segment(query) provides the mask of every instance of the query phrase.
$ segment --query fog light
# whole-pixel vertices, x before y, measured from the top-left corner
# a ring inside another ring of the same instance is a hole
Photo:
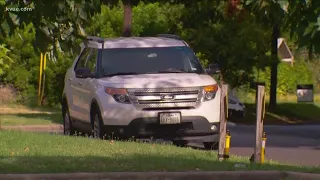
[[[214,95],[214,93],[212,92],[207,92],[209,93],[205,93],[207,94],[205,95],[207,100],[209,100],[213,99]]]
[[[122,103],[126,101],[126,96],[124,95],[120,95],[116,98],[120,101],[118,102],[122,102]]]
[[[218,128],[217,127],[216,125],[212,125],[211,128],[212,131],[214,131]]]

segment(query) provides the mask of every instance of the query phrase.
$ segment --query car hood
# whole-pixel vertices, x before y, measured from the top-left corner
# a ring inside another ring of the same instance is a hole
[[[158,88],[179,87],[183,87],[202,86],[214,84],[217,82],[210,76],[205,74],[201,75],[194,73],[168,73],[164,74],[151,74],[129,75],[120,75],[111,77],[101,78],[99,83],[105,86],[120,88]]]

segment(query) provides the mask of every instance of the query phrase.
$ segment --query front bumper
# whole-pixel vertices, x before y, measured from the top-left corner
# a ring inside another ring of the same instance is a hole
[[[120,126],[124,125],[125,126],[131,124],[132,120],[139,119],[149,119],[155,121],[157,118],[159,112],[177,112],[177,111],[181,112],[181,116],[184,117],[200,116],[204,118],[211,123],[216,123],[220,121],[220,98],[218,97],[211,101],[206,102],[202,102],[197,108],[183,109],[185,108],[174,108],[176,107],[151,110],[140,110],[136,108],[133,104],[121,104],[116,102],[112,99],[106,97],[100,99],[99,106],[101,110],[104,125]]]
[[[180,124],[173,124],[163,125],[159,124],[158,118],[138,118],[131,121],[128,125],[124,126],[106,125],[105,127],[105,131],[110,137],[110,133],[113,137],[136,138],[151,138],[158,139],[158,138],[170,140],[201,140],[205,142],[214,142],[218,141],[219,133],[219,123],[210,123],[206,118],[199,116],[183,116]],[[211,127],[213,124],[216,128],[212,131]]]

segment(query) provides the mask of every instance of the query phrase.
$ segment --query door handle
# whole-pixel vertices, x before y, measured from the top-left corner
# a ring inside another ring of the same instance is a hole
[[[69,81],[72,81],[72,78],[68,78]]]
[[[79,86],[80,85],[84,84],[82,82],[78,82]]]

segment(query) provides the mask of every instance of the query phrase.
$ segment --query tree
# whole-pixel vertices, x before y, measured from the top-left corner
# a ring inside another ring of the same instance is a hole
[[[244,12],[241,7],[232,14],[227,13],[229,5],[228,2],[222,1],[214,1],[204,0],[202,1],[187,1],[194,4],[185,5],[184,12],[182,16],[183,27],[179,34],[191,45],[200,56],[200,60],[207,59],[210,63],[214,62],[219,64],[221,69],[222,81],[226,81],[233,88],[245,84],[254,78],[252,75],[253,67],[257,65],[259,59],[263,61],[267,58],[266,54],[268,49],[268,45],[265,38],[269,36],[265,31],[263,26],[255,22],[254,16],[252,14]],[[238,18],[239,14],[241,18]]]
[[[0,76],[4,74],[4,70],[9,69],[10,65],[13,61],[8,55],[8,54],[10,50],[6,48],[5,44],[0,44]]]
[[[319,16],[320,8],[320,0],[289,0],[289,4],[287,9],[288,13],[286,20],[285,26],[290,33],[290,37],[296,37],[296,43],[299,48],[304,48],[308,50],[309,57],[311,61],[314,53],[320,53],[320,20]]]
[[[127,37],[131,36],[132,32],[131,28],[132,20],[132,7],[131,0],[123,0],[124,19],[123,24],[123,31],[122,36]]]
[[[42,52],[46,52],[51,44],[54,51],[61,50],[69,50],[70,44],[74,43],[75,39],[85,36],[84,28],[87,24],[89,18],[100,8],[100,0],[66,0],[64,1],[60,0],[54,1],[38,0],[30,2],[29,0],[27,3],[23,0],[12,0],[0,5],[2,11],[2,9],[6,12],[0,15],[1,24],[0,29],[1,36],[7,36],[11,35],[16,27],[22,27],[22,25],[32,23],[36,29],[36,37],[34,43],[35,48]],[[32,10],[27,12],[21,11],[5,11],[3,7],[10,8],[29,8]]]
[[[277,48],[277,40],[280,35],[280,29],[286,14],[285,8],[287,5],[288,1],[284,0],[280,1],[276,0],[245,0],[244,3],[246,9],[255,14],[256,18],[258,19],[260,23],[272,28],[271,45],[271,54],[272,60],[270,65],[271,67],[271,72],[270,85],[271,83],[270,92],[270,98],[269,105],[271,109],[275,109],[277,104],[277,82],[278,66],[279,62]]]

